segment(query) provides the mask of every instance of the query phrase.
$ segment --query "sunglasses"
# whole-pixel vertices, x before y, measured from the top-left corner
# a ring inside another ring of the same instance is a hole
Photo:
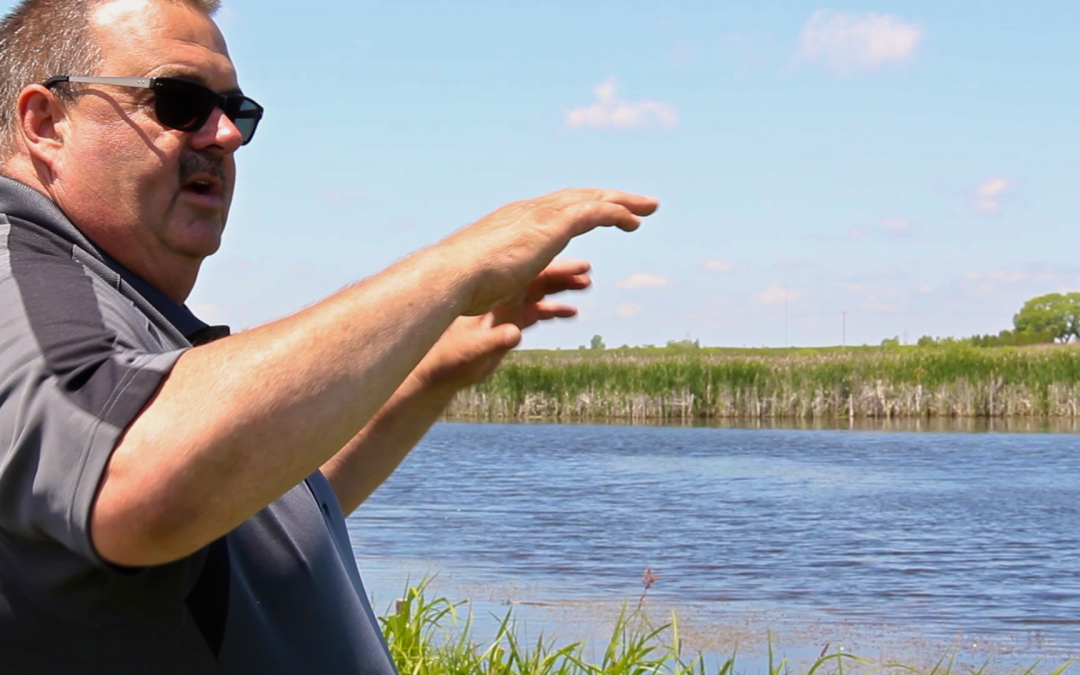
[[[154,111],[159,122],[170,128],[186,132],[195,131],[203,127],[215,108],[219,106],[242,134],[242,146],[250,142],[263,115],[264,108],[251,99],[239,93],[219,94],[199,83],[175,77],[134,78],[112,77],[53,76],[42,85],[48,88],[60,83],[102,84],[153,90],[154,94]]]

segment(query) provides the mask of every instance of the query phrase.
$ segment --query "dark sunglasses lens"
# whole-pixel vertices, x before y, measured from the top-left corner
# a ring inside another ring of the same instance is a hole
[[[156,89],[155,111],[160,123],[181,131],[193,131],[199,129],[205,123],[213,109],[216,97],[210,90],[195,84],[179,83],[169,83]]]
[[[242,136],[242,143],[245,144],[249,142],[253,136],[258,123],[262,115],[261,107],[251,99],[243,98],[235,108],[235,113],[229,115],[240,132]]]
[[[257,124],[257,120],[253,119],[239,119],[234,121],[235,124],[242,136],[242,144],[245,144],[249,142],[254,134]]]

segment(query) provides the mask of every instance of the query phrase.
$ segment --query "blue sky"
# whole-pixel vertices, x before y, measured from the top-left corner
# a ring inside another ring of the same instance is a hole
[[[883,338],[998,332],[1029,296],[1080,288],[1080,39],[1080,2],[908,2],[837,5],[781,0],[766,3],[620,2],[291,3],[263,0],[227,0],[219,17],[246,92],[264,104],[268,113],[254,142],[240,151],[238,191],[222,252],[208,262],[189,304],[208,319],[249,327],[300,309],[513,200],[569,186],[610,187],[658,195],[662,209],[638,232],[597,231],[573,243],[566,253],[593,261],[595,287],[579,297],[580,318],[539,327],[525,335],[529,347],[576,347],[600,333],[610,347],[692,338],[708,345],[839,345],[846,311],[846,342],[878,344]]]

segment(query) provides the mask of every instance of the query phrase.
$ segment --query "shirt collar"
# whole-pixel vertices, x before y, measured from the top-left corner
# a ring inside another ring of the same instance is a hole
[[[229,328],[225,326],[211,326],[195,316],[186,305],[177,303],[162,292],[132,272],[105,252],[95,246],[103,261],[137,292],[145,298],[167,320],[194,345],[229,335]]]

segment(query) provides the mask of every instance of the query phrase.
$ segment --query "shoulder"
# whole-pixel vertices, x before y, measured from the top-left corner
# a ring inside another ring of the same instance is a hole
[[[65,361],[77,345],[80,356],[88,349],[101,353],[128,348],[149,353],[185,345],[162,344],[161,331],[153,330],[149,317],[129,298],[122,293],[120,277],[87,252],[53,232],[17,218],[0,215],[0,312],[18,324],[7,328],[19,328],[32,334],[43,353],[50,362]]]

